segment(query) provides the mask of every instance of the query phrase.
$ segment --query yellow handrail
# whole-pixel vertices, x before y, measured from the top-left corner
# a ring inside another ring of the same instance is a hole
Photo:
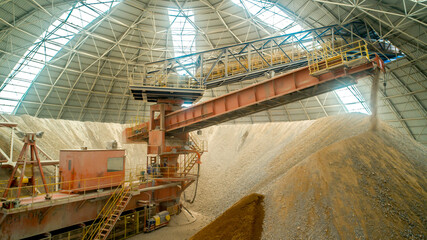
[[[53,193],[64,192],[64,187],[69,186],[80,184],[80,187],[76,188],[73,188],[69,190],[82,192],[84,195],[88,191],[92,191],[102,189],[112,189],[121,184],[125,180],[126,176],[132,175],[136,177],[142,177],[141,172],[144,168],[141,166],[134,168],[126,169],[125,174],[121,173],[108,176],[88,178],[81,179],[77,180],[63,181],[56,182],[56,176],[45,176],[49,193]],[[34,187],[35,189],[42,188],[45,186],[42,184],[37,184],[41,182],[40,178],[38,178],[35,185],[25,186],[21,187],[22,194],[21,194],[20,198],[32,197],[34,200],[35,196],[32,195]],[[16,199],[16,193],[19,188],[17,187],[8,188],[8,194],[7,199]],[[8,179],[4,181],[0,181],[0,194],[2,195],[6,188]]]
[[[83,237],[83,239],[93,239],[98,233],[100,229],[104,224],[107,219],[114,211],[117,208],[119,200],[120,200],[129,192],[130,188],[131,187],[125,187],[123,182],[115,191],[115,193],[109,198],[107,202],[101,210],[96,218]],[[121,190],[117,192],[118,188],[119,189]],[[96,224],[97,221],[100,224]]]
[[[333,48],[330,42],[324,44],[321,49],[317,50],[313,50],[308,56],[309,68],[310,74],[314,74],[323,71],[329,71],[333,67],[341,65],[348,64],[353,61],[359,60],[363,60],[364,58],[369,59],[369,54],[367,44],[364,40],[360,40]]]

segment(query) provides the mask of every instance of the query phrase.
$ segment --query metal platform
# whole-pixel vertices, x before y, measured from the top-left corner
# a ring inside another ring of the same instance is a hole
[[[277,73],[295,69],[301,67],[307,66],[307,55],[315,48],[312,43],[321,44],[333,41],[336,48],[354,41],[356,35],[369,43],[371,53],[377,53],[384,61],[388,57],[392,58],[399,54],[394,51],[387,51],[389,43],[378,41],[379,37],[375,31],[362,22],[357,21],[342,25],[333,25],[291,33],[217,48],[172,58],[154,61],[134,69],[129,76],[131,85],[164,84],[171,88],[170,84],[185,83],[192,88],[196,85],[203,86],[207,89],[257,78],[268,72],[273,71]]]
[[[172,87],[140,86],[132,85],[128,87],[130,87],[131,93],[135,100],[143,100],[149,102],[157,102],[158,99],[178,99],[182,100],[187,103],[192,103],[200,99],[203,95],[205,90],[202,88],[178,88]]]

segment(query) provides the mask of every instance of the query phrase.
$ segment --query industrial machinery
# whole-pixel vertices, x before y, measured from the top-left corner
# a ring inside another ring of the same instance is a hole
[[[21,195],[22,185],[31,186],[31,194],[33,195],[37,193],[35,188],[36,182],[35,168],[38,168],[43,184],[46,194],[45,198],[50,200],[51,196],[49,194],[45,176],[43,170],[36,145],[36,138],[41,138],[44,134],[43,132],[31,133],[25,133],[18,131],[17,133],[18,137],[20,137],[24,143],[20,155],[19,155],[15,166],[10,177],[6,187],[3,193],[3,198],[7,200],[9,189],[15,187],[17,188],[16,197],[18,200]],[[31,165],[31,177],[26,177],[25,172],[27,165]],[[27,159],[27,150],[30,150],[30,155],[29,159]],[[20,171],[19,178],[14,176]]]
[[[121,149],[107,150],[100,149],[102,150],[61,150],[60,153],[59,170],[61,182],[63,183],[61,187],[61,192],[77,193],[84,191],[89,191],[95,189],[116,187],[122,184],[125,179],[125,150]]]
[[[337,48],[327,47],[308,53],[308,66],[301,67],[248,87],[184,108],[180,107],[184,103],[192,103],[200,98],[202,89],[197,81],[192,80],[182,84],[174,91],[173,86],[153,83],[130,85],[131,92],[136,100],[145,99],[154,103],[150,108],[150,117],[148,122],[140,123],[125,129],[123,135],[126,143],[147,143],[147,159],[144,167],[134,170],[125,168],[124,150],[117,149],[105,150],[62,150],[60,162],[61,180],[50,185],[45,184],[51,198],[47,199],[35,196],[19,197],[20,203],[18,207],[3,208],[0,217],[0,239],[19,239],[39,234],[40,239],[54,239],[67,233],[77,238],[92,239],[125,238],[139,233],[152,231],[168,223],[171,215],[179,213],[181,209],[181,193],[197,180],[199,174],[194,172],[194,166],[199,166],[202,154],[206,150],[202,143],[190,132],[278,106],[300,100],[357,83],[358,78],[370,75],[374,69],[383,69],[383,63],[380,58],[369,54],[366,42],[359,41],[349,44],[341,45]],[[13,200],[17,196],[9,196],[7,200]],[[8,187],[6,191],[13,191],[17,189]]]
[[[147,220],[147,224],[146,227],[145,232],[149,232],[154,231],[154,230],[167,225],[169,222],[171,217],[168,211],[162,211]]]

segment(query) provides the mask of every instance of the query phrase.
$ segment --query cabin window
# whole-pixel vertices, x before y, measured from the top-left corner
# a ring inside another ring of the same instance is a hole
[[[110,172],[123,171],[123,165],[124,161],[123,157],[116,157],[114,158],[108,158],[107,167],[107,172]]]

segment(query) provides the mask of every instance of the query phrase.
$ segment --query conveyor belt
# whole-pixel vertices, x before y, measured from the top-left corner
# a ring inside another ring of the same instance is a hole
[[[173,112],[167,115],[165,120],[166,132],[172,135],[204,128],[241,117],[289,103],[311,97],[356,83],[356,79],[368,75],[375,66],[374,61],[361,64],[350,69],[343,68],[337,68],[330,72],[315,77],[310,75],[308,67],[304,67],[251,86],[236,91],[193,106],[188,108]]]

